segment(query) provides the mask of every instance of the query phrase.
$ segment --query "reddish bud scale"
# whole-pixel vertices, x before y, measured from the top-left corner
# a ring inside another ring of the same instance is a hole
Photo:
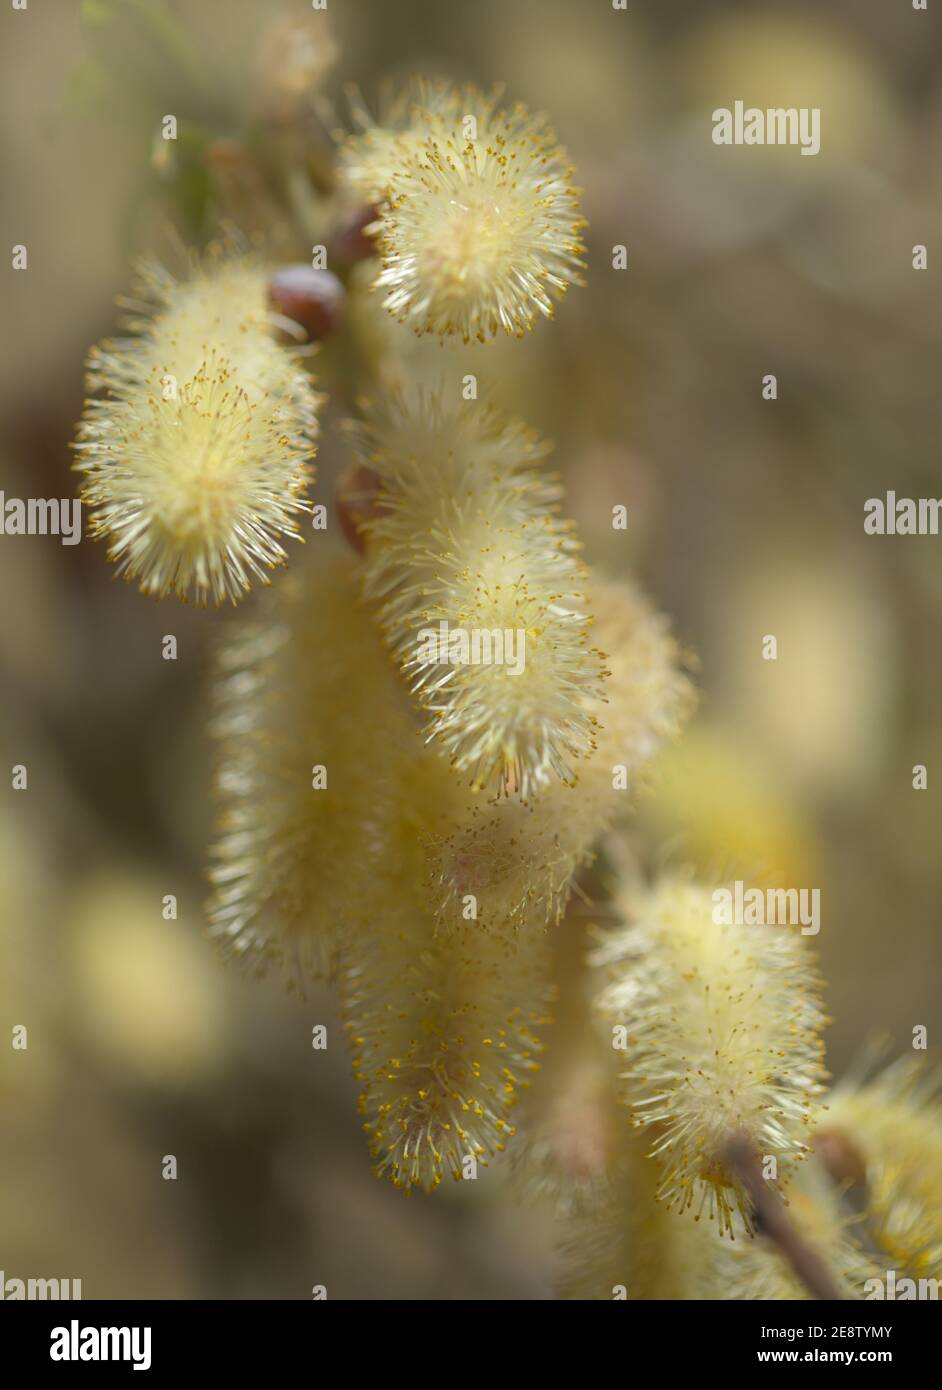
[[[379,214],[376,206],[368,205],[357,209],[340,220],[334,230],[330,240],[330,257],[335,263],[348,267],[379,254],[375,232],[369,234],[366,229],[377,223]]]
[[[337,479],[335,494],[335,507],[342,533],[353,550],[360,554],[365,552],[365,539],[362,526],[377,515],[376,501],[380,480],[375,471],[365,465],[353,464],[346,468]]]
[[[273,309],[303,326],[312,341],[319,341],[335,330],[343,314],[346,293],[339,279],[330,271],[298,264],[284,267],[273,273],[269,283],[269,298]]]

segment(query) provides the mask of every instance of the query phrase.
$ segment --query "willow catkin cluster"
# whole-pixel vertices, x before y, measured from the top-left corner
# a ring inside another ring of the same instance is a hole
[[[91,393],[77,433],[78,469],[84,476],[80,495],[91,510],[92,531],[106,540],[117,574],[137,582],[143,592],[161,597],[171,594],[200,603],[238,601],[256,579],[267,580],[267,571],[286,560],[283,538],[298,535],[311,470],[320,401],[294,353],[275,340],[264,269],[246,260],[211,260],[180,283],[156,265],[141,270],[128,336],[104,342],[89,355],[87,385]]]
[[[843,1084],[829,1096],[824,1128],[847,1138],[862,1163],[865,1186],[863,1200],[866,1229],[887,1270],[892,1267],[900,1278],[942,1280],[942,1111],[938,1072],[911,1062],[899,1062],[863,1085]]]
[[[515,1104],[537,1066],[549,997],[543,935],[510,944],[484,940],[470,924],[463,938],[440,936],[423,890],[425,850],[433,828],[467,793],[438,754],[424,744],[407,695],[361,596],[355,556],[332,552],[314,556],[288,574],[222,649],[217,701],[219,832],[213,854],[211,928],[233,952],[259,965],[278,964],[300,978],[329,975],[337,982],[375,1170],[401,1188],[432,1190],[446,1174],[468,1179],[513,1137]]]
[[[217,745],[218,832],[211,874],[214,890],[209,909],[212,930],[237,953],[260,963],[279,962],[303,976],[323,976],[333,968],[340,945],[349,946],[369,924],[381,921],[421,874],[415,847],[447,804],[451,788],[447,768],[424,747],[405,694],[362,601],[355,557],[340,550],[311,556],[283,579],[251,618],[238,624],[221,649],[213,732]]]
[[[579,763],[575,783],[550,785],[530,807],[512,799],[498,803],[482,798],[470,798],[459,819],[442,827],[435,837],[430,858],[430,887],[443,931],[458,923],[467,894],[474,895],[480,928],[502,934],[554,924],[564,910],[574,873],[590,860],[600,835],[627,810],[653,756],[666,740],[676,736],[693,706],[693,691],[667,623],[629,582],[595,576],[589,584],[588,605],[595,617],[591,637],[603,652],[608,673],[592,752]]]
[[[439,394],[395,395],[373,410],[365,426],[353,434],[363,462],[377,475],[376,516],[366,523],[365,589],[398,662],[428,717],[428,731],[473,786],[511,791],[526,799],[554,780],[572,780],[575,763],[593,749],[596,726],[593,704],[602,696],[606,669],[602,655],[590,642],[590,622],[584,592],[586,575],[569,525],[558,518],[559,482],[538,465],[548,448],[531,430],[474,401],[448,405]],[[473,643],[479,643],[481,660],[474,659]],[[464,658],[456,643],[468,642]]]
[[[303,976],[333,974],[338,981],[367,1131],[377,1170],[403,1188],[433,1189],[446,1174],[466,1178],[468,1160],[483,1164],[513,1138],[517,1101],[537,1068],[549,997],[545,911],[503,933],[487,931],[472,919],[442,932],[428,887],[442,823],[469,823],[479,800],[420,734],[406,690],[387,654],[359,588],[361,562],[350,554],[311,554],[278,584],[250,619],[239,621],[222,649],[217,701],[219,832],[213,858],[212,929],[238,954],[261,964],[279,962]],[[624,602],[618,657],[620,711],[613,745],[631,766],[649,756],[688,694],[663,625],[631,591],[612,586]],[[568,790],[570,809],[580,806],[582,784]],[[583,831],[586,841],[599,827],[593,812]],[[502,865],[495,865],[495,885],[503,893]]]
[[[804,1154],[824,1081],[822,1029],[826,1021],[819,999],[819,979],[811,953],[796,928],[715,924],[711,889],[700,884],[673,878],[624,906],[628,925],[614,932],[596,955],[608,978],[597,1004],[623,1054],[622,1095],[635,1125],[647,1132],[649,1149],[660,1167],[658,1194],[667,1206],[700,1217],[705,1211],[724,1235],[751,1229],[750,1200],[722,1156],[731,1135],[746,1135],[759,1162],[775,1161],[765,1176],[781,1189]]]
[[[554,303],[581,276],[584,226],[569,160],[543,116],[531,114],[521,103],[501,109],[499,91],[485,94],[470,86],[454,90],[442,85],[417,85],[389,109],[385,125],[370,126],[344,143],[339,157],[349,188],[378,208],[377,230],[382,267],[374,287],[383,292],[386,309],[420,333],[484,341],[500,332],[521,337],[539,317],[553,317]]]

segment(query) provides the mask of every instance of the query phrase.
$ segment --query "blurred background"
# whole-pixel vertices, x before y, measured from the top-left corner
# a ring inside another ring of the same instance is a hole
[[[343,122],[342,85],[353,79],[370,103],[381,79],[422,72],[492,84],[550,114],[576,165],[589,224],[589,282],[527,341],[451,353],[452,366],[553,438],[590,560],[638,575],[699,659],[700,711],[633,820],[642,861],[821,887],[830,1069],[839,1077],[875,1034],[905,1053],[918,1023],[939,1043],[942,736],[942,537],[865,537],[867,497],[942,495],[938,447],[940,319],[935,258],[942,246],[942,17],[899,0],[674,0],[616,11],[607,0],[476,0],[476,4],[354,0],[328,8],[338,63],[321,81]],[[547,1213],[519,1205],[496,1169],[481,1183],[407,1201],[371,1175],[345,1049],[311,1050],[312,1024],[340,1031],[329,994],[315,990],[303,1001],[221,965],[203,934],[204,852],[211,830],[205,689],[213,639],[230,615],[156,603],[111,578],[102,545],[0,537],[0,749],[0,1268],[10,1277],[82,1277],[85,1297],[306,1297],[321,1283],[332,1298],[546,1298],[554,1264]],[[214,213],[205,157],[243,139],[246,95],[264,87],[265,35],[277,15],[309,16],[309,4],[187,0],[166,6],[190,37],[189,58],[163,64],[161,43],[124,30],[119,0],[3,12],[0,141],[6,245],[28,245],[29,271],[5,273],[0,484],[8,497],[68,497],[74,491],[69,442],[82,407],[84,354],[114,327],[114,298],[128,287],[128,256],[154,243],[164,156],[154,142],[161,114],[176,111],[198,133],[175,154],[183,219],[195,241]],[[821,152],[712,146],[712,110],[735,103],[821,107]],[[329,412],[318,465],[324,491],[347,457],[332,428],[344,402]],[[394,346],[421,376],[430,354],[402,337]],[[180,71],[198,64],[205,98],[195,110]],[[312,71],[326,65],[323,27],[313,39]],[[612,531],[612,506],[629,507],[628,532]],[[28,1026],[28,1051],[8,1046],[14,1025]],[[179,660],[160,659],[165,633],[177,635]],[[28,766],[28,791],[11,789],[13,765]],[[178,1157],[178,1181],[161,1180],[163,1155]],[[913,245],[928,246],[929,270],[913,270]],[[761,659],[764,635],[778,637],[778,661]],[[778,400],[762,400],[765,374],[778,376]],[[913,765],[928,767],[928,789],[913,790]],[[611,269],[617,244],[628,247],[628,270]],[[166,894],[178,898],[177,920],[161,915]]]

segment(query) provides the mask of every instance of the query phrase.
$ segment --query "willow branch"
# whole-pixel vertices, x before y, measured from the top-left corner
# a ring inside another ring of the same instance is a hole
[[[790,1218],[781,1198],[763,1177],[759,1163],[748,1140],[743,1135],[733,1134],[722,1151],[725,1162],[738,1178],[750,1197],[763,1233],[776,1244],[789,1263],[794,1273],[816,1300],[843,1301],[843,1297],[827,1265],[801,1235]]]

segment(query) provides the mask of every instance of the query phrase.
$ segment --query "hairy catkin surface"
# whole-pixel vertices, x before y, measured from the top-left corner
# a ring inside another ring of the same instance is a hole
[[[584,226],[569,158],[542,115],[532,114],[520,103],[501,109],[497,92],[485,94],[470,86],[454,90],[443,84],[416,84],[388,107],[378,126],[363,118],[364,129],[341,145],[340,166],[347,189],[378,209],[376,225],[381,263],[375,286],[389,312],[421,334],[483,342],[500,332],[518,337],[554,313],[554,304],[572,283],[581,283]]]
[[[441,830],[434,840],[430,865],[431,885],[443,931],[459,921],[464,896],[475,894],[480,927],[501,934],[557,922],[566,904],[573,873],[590,859],[599,836],[629,809],[648,764],[664,742],[677,734],[693,705],[693,691],[666,623],[630,583],[594,577],[588,591],[589,606],[596,616],[591,638],[604,653],[609,676],[605,684],[605,702],[599,707],[595,749],[580,764],[574,785],[552,785],[530,805],[511,800],[496,803],[482,798],[470,799],[459,820]]]
[[[629,925],[614,932],[595,958],[609,979],[598,1000],[599,1013],[619,1036],[624,1062],[620,1092],[636,1126],[644,1130],[660,1170],[658,1193],[667,1206],[699,1217],[705,1212],[724,1235],[752,1229],[748,1198],[722,1160],[724,1147],[732,1133],[746,1135],[760,1161],[774,1161],[768,1177],[780,1188],[787,1184],[797,1162],[809,1151],[809,1131],[817,1113],[824,1079],[822,1031],[826,1021],[820,1001],[820,982],[810,949],[796,928],[715,924],[711,888],[681,879],[667,879],[636,899],[627,894],[623,912]]]
[[[345,1027],[354,1056],[354,1072],[363,1087],[360,1103],[376,1171],[402,1189],[434,1190],[447,1175],[458,1181],[477,1178],[477,1167],[504,1150],[515,1133],[515,1110],[538,1067],[550,1008],[545,937],[541,934],[508,944],[485,937],[472,928],[445,938],[437,933],[431,916],[415,898],[392,904],[383,926],[371,935],[366,949],[351,951],[339,980]]]
[[[135,316],[128,321],[129,335],[107,341],[90,352],[87,380],[90,397],[78,428],[76,468],[83,474],[81,496],[91,511],[92,531],[106,540],[117,572],[157,598],[172,594],[199,604],[239,601],[255,580],[267,581],[269,570],[287,561],[282,539],[297,536],[313,459],[320,401],[295,354],[276,341],[266,296],[267,272],[253,263],[237,260],[210,263],[181,283],[153,264],[140,271]]]
[[[407,697],[360,596],[357,563],[351,554],[333,550],[314,555],[282,580],[248,621],[234,623],[220,645],[216,716],[218,833],[213,852],[211,926],[234,952],[260,964],[279,962],[308,977],[330,973],[339,947],[368,926],[382,920],[421,875],[420,843],[454,794],[447,767],[424,746]]]
[[[548,448],[532,431],[477,402],[447,403],[442,390],[435,394],[395,395],[373,407],[364,426],[351,431],[362,462],[377,475],[376,516],[366,523],[365,593],[376,606],[378,621],[427,718],[427,731],[471,787],[529,798],[554,782],[572,780],[579,762],[592,752],[607,670],[602,655],[590,639],[591,619],[585,596],[586,576],[570,526],[558,517],[559,481],[539,465]],[[471,658],[451,659],[452,640],[467,640]]]

